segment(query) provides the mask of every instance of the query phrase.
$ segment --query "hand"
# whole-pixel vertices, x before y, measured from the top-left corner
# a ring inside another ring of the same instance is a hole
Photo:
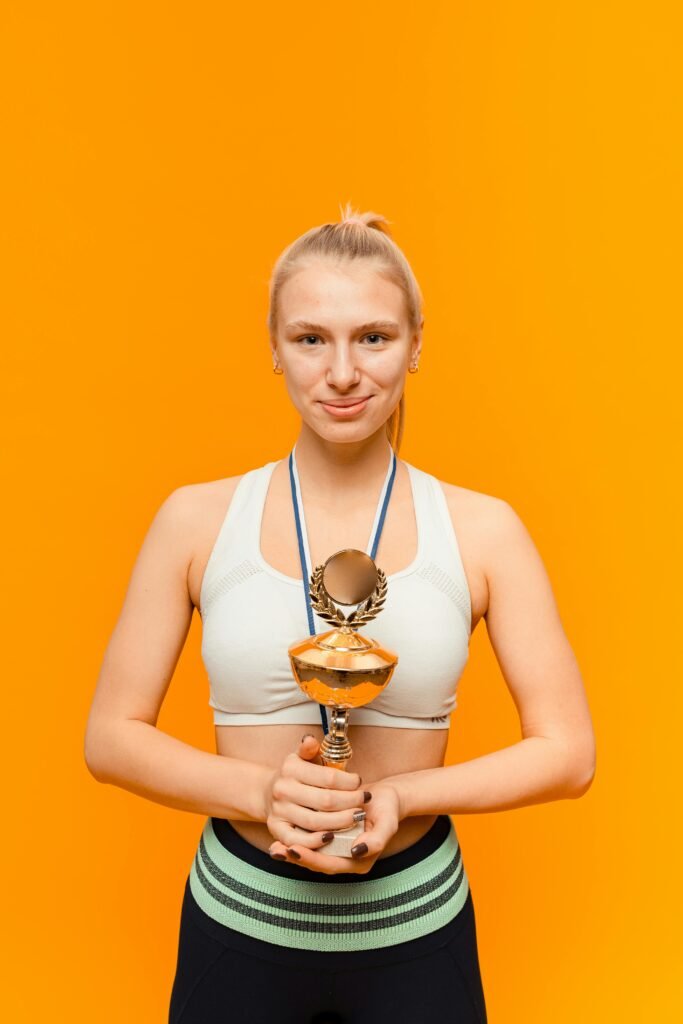
[[[379,781],[366,787],[372,798],[364,804],[366,829],[357,839],[352,851],[353,857],[337,857],[315,852],[322,844],[304,842],[299,833],[295,833],[293,841],[286,842],[276,841],[270,847],[270,855],[313,870],[328,874],[347,873],[364,874],[368,872],[397,830],[401,819],[399,796],[395,788],[388,782]],[[306,754],[316,756],[320,745],[312,738],[308,738]],[[346,773],[331,769],[341,775]]]
[[[291,843],[309,849],[318,848],[331,840],[333,831],[354,824],[354,812],[362,811],[365,793],[358,775],[323,765],[319,756],[319,742],[309,733],[300,742],[297,752],[289,754],[279,769],[273,773],[265,795],[266,813],[266,824],[271,834],[277,842],[269,850],[280,855]]]

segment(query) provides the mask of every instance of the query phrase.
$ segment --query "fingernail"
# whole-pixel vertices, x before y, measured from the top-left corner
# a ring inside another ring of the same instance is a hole
[[[271,858],[282,861],[286,861],[286,859],[287,859],[285,855],[280,853],[274,853],[270,854]]]
[[[293,849],[288,848],[288,852],[290,856],[297,860],[301,859],[301,854],[297,851]]]
[[[334,832],[326,832],[322,837],[322,842],[324,843],[328,843],[334,839]]]
[[[353,819],[356,822],[360,822],[364,820],[366,816],[365,811],[361,810],[354,812]]]
[[[351,849],[351,853],[353,857],[359,857],[364,855],[368,851],[368,847],[366,843],[360,843],[355,846]]]
[[[363,802],[365,803],[369,802],[372,798],[372,793],[368,791],[364,791],[363,798]]]
[[[307,733],[302,736],[301,742],[303,742],[308,738],[315,738],[313,734]]]

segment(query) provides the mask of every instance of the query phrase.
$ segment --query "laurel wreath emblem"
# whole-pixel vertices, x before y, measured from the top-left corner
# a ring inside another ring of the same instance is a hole
[[[377,568],[377,583],[374,591],[348,616],[335,605],[326,591],[322,581],[324,564],[320,564],[311,574],[309,591],[311,599],[311,605],[320,616],[328,622],[339,627],[359,627],[373,620],[383,608],[387,591],[387,583],[386,576],[382,569]]]

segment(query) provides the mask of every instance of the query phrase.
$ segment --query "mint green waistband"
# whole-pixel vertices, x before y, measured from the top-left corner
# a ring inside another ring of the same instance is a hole
[[[425,935],[447,924],[461,909],[468,895],[469,887],[453,822],[445,840],[435,851],[417,863],[385,877],[376,879],[359,876],[359,880],[344,884],[281,877],[246,862],[233,854],[219,843],[209,817],[205,824],[190,872],[190,887],[197,904],[214,920],[244,934],[275,944],[300,949],[331,951],[354,951],[389,946]]]

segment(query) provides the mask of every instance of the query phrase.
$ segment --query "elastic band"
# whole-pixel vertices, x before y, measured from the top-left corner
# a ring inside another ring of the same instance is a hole
[[[233,848],[229,850],[217,836],[213,823],[224,820],[209,818],[205,824],[188,880],[193,898],[204,913],[215,921],[245,935],[270,943],[294,949],[343,952],[384,947],[414,940],[444,926],[462,909],[470,889],[451,818],[439,819],[428,834],[407,850],[375,862],[370,872],[362,876],[327,875],[273,860],[262,851],[255,851],[270,863],[254,864],[253,851],[246,860],[232,851],[245,852],[241,844],[221,825],[223,839]]]
[[[225,850],[254,867],[282,877],[309,882],[312,878],[321,883],[358,883],[360,877],[354,873],[340,873],[331,875],[316,873],[295,864],[273,860],[268,853],[251,844],[240,835],[229,820],[212,817],[211,823],[214,834]],[[403,850],[376,860],[369,872],[364,875],[363,879],[385,878],[418,863],[438,849],[449,835],[452,825],[449,815],[439,815],[428,831],[417,841]]]

